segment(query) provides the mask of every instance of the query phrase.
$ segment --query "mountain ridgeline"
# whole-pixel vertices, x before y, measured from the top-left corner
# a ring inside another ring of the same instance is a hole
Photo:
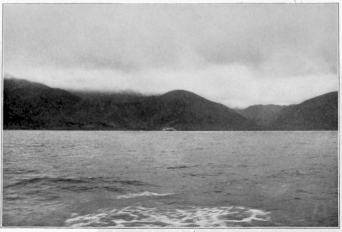
[[[278,116],[279,111],[287,106],[273,105],[254,105],[243,109],[235,109],[235,110],[246,118],[254,122],[254,123],[263,127],[268,127]]]
[[[305,101],[299,104],[287,106],[271,105],[259,105],[251,106],[245,109],[236,109],[236,111],[245,117],[266,130],[288,130],[292,131],[299,130],[338,130],[338,92],[331,92]]]
[[[286,107],[280,110],[277,117],[270,125],[270,127],[279,130],[338,130],[338,92],[332,92],[304,101],[303,103]]]
[[[12,78],[10,79],[4,78],[4,129],[38,129],[101,130],[161,130],[167,127],[171,127],[177,130],[256,130],[257,126],[236,112],[221,104],[215,103],[205,99],[193,93],[181,90],[172,91],[163,95],[155,96],[145,96],[137,94],[127,93],[107,93],[87,92],[67,91],[50,87],[40,84]]]
[[[220,130],[228,131],[245,130],[338,130],[338,93],[334,92],[311,99],[297,105],[286,106],[264,105],[252,106],[242,110],[233,110],[221,104],[210,101],[193,93],[182,90],[175,90],[162,95],[148,96],[135,93],[113,93],[69,91],[49,87],[45,85],[14,78],[4,78],[3,129],[72,130],[161,130],[165,128],[172,128],[176,130],[211,130],[215,131]]]

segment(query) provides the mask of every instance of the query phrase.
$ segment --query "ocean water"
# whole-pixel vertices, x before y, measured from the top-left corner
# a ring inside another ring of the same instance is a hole
[[[338,132],[202,132],[92,131],[3,131],[3,226],[28,227],[178,227],[338,227]]]

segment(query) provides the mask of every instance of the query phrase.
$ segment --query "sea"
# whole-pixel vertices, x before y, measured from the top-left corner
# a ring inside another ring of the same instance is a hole
[[[339,227],[338,189],[339,178],[338,132],[281,132],[253,131],[239,132],[227,131],[223,132],[157,131],[44,131],[4,130],[3,135],[3,227],[82,227],[187,228],[275,227],[279,228],[298,227]]]

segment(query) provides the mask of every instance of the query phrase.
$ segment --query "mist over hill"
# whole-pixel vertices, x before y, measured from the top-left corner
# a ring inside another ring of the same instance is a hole
[[[76,91],[70,92],[63,90],[49,87],[42,84],[11,78],[5,78],[4,83],[4,129],[64,129],[89,130],[93,129],[104,130],[161,130],[165,127],[172,127],[178,130],[253,130],[257,129],[256,125],[224,105],[207,100],[193,93],[181,90],[173,91],[157,96],[145,96],[141,94],[133,93],[116,93],[84,92]]]
[[[45,85],[18,79],[10,78],[12,79],[4,79],[4,102],[3,107],[4,129],[56,129],[64,126],[73,121],[72,117],[75,111],[75,108],[83,99],[64,90],[55,88],[51,88]]]
[[[4,78],[3,129],[10,129],[84,130],[160,130],[169,127],[179,130],[338,130],[338,93],[334,92],[310,99],[300,104],[288,106],[266,105],[251,106],[245,109],[235,110],[221,104],[210,101],[194,93],[183,90],[176,90],[160,95],[147,96],[139,93],[129,92],[110,93],[104,92],[65,90],[56,88],[52,88],[42,84],[14,78]]]

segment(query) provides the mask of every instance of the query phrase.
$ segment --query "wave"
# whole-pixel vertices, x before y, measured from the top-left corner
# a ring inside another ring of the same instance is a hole
[[[107,210],[100,210],[93,214],[82,215],[74,214],[70,218],[65,221],[65,225],[69,227],[230,227],[253,226],[271,226],[270,217],[270,212],[257,209],[252,209],[239,206],[221,207],[199,207],[177,208],[163,207],[153,208],[138,206],[131,206],[120,209]]]
[[[9,168],[5,168],[3,169],[4,173],[9,174],[18,174],[22,175],[29,174],[38,174],[41,172],[37,170],[36,170],[20,169],[16,169],[18,170],[10,168]]]
[[[147,192],[137,193],[131,193],[123,195],[118,196],[115,198],[120,199],[124,199],[140,197],[155,196],[162,196],[175,195],[172,193],[166,193],[162,194],[151,192],[149,192],[145,191]]]
[[[187,168],[198,167],[199,165],[188,166],[186,165],[182,165],[178,166],[175,166],[167,167],[167,169],[183,169]]]
[[[65,190],[76,191],[82,191],[96,189],[104,189],[108,191],[119,192],[123,192],[123,187],[128,186],[151,186],[150,184],[143,182],[131,180],[119,180],[111,178],[101,177],[94,177],[66,178],[42,177],[36,177],[32,178],[22,179],[20,181],[4,186],[6,189],[11,188],[17,188],[39,186],[45,186],[57,188]]]

